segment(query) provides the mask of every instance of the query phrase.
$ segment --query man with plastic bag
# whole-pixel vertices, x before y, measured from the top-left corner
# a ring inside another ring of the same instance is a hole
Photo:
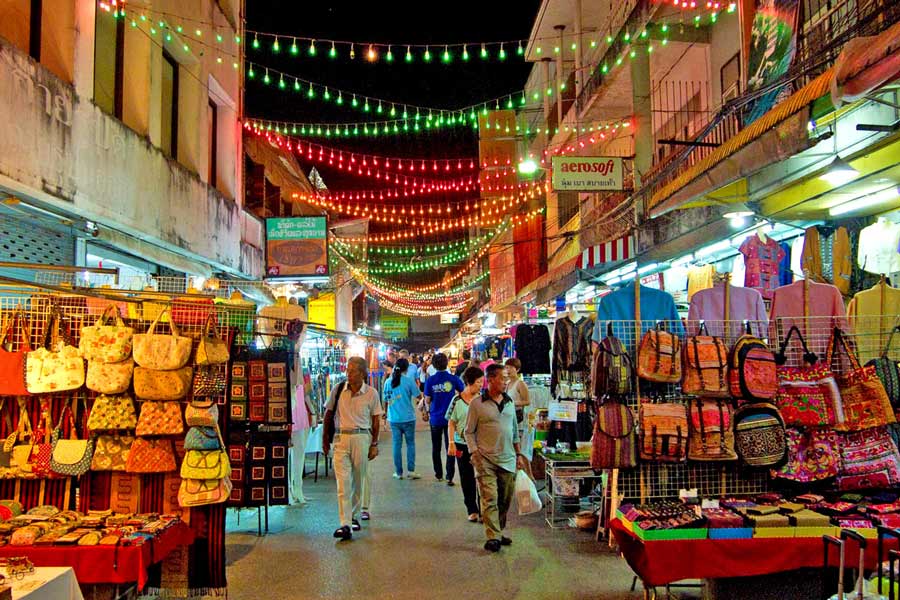
[[[514,402],[504,391],[504,366],[497,364],[487,366],[487,389],[470,403],[465,436],[475,470],[481,499],[481,509],[487,540],[483,548],[491,552],[498,552],[502,545],[510,545],[513,541],[502,534],[514,492],[517,467],[527,472],[528,466],[527,461],[520,451]]]

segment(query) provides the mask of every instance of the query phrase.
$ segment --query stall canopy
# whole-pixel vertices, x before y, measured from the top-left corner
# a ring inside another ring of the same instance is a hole
[[[578,260],[577,265],[578,269],[590,269],[602,266],[607,263],[611,263],[629,259],[633,257],[635,253],[634,237],[631,235],[626,235],[617,239],[593,246],[593,247],[583,250]]]

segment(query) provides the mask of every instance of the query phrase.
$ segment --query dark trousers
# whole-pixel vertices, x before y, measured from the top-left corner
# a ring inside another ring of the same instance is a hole
[[[439,479],[443,479],[444,471],[442,464],[442,446],[445,454],[449,443],[448,434],[448,425],[439,426],[431,425],[432,455],[435,477]],[[448,481],[452,480],[455,474],[455,458],[447,453],[446,466],[446,478]]]
[[[474,468],[471,462],[471,456],[466,445],[457,443],[456,448],[462,454],[457,459],[460,477],[460,481],[464,497],[467,514],[480,514],[480,509]]]

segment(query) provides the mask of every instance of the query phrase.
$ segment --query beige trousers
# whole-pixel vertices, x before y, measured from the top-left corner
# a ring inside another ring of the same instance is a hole
[[[350,526],[352,518],[358,519],[362,510],[363,494],[365,490],[368,467],[368,454],[371,441],[371,434],[336,434],[333,453],[333,466],[336,480],[340,522],[341,526]]]

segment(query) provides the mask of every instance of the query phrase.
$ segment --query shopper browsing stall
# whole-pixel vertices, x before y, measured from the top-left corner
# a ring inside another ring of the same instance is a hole
[[[475,470],[481,499],[481,507],[487,540],[483,548],[491,552],[499,552],[501,545],[511,545],[512,539],[502,535],[514,491],[515,474],[517,467],[525,470],[527,466],[525,457],[521,454],[518,440],[514,404],[511,398],[504,392],[503,369],[502,365],[492,364],[487,369],[487,389],[470,403],[465,436]]]
[[[472,400],[478,397],[484,382],[484,373],[479,367],[468,367],[463,374],[463,380],[466,386],[464,390],[455,396],[446,414],[449,426],[449,434],[451,438],[448,453],[457,457],[461,484],[469,522],[476,522],[480,516],[475,476],[468,446],[464,437],[470,404]]]
[[[459,378],[447,372],[448,362],[447,356],[442,353],[434,354],[432,362],[436,372],[427,378],[424,390],[426,406],[430,416],[429,421],[431,429],[433,465],[436,481],[444,481],[444,471],[442,463],[442,444],[445,452],[449,445],[448,422],[445,416],[451,401],[455,394],[462,391],[465,387]],[[453,480],[455,473],[455,457],[448,453],[446,460],[446,479],[448,487],[454,485]]]
[[[420,479],[415,470],[416,455],[415,442],[415,431],[416,419],[414,403],[421,395],[417,385],[407,374],[412,367],[406,358],[400,358],[394,368],[391,377],[385,381],[382,395],[387,411],[387,419],[391,426],[393,457],[395,468],[394,479],[403,479],[404,475],[402,460],[402,445],[405,438],[407,450],[407,476],[411,479]]]

